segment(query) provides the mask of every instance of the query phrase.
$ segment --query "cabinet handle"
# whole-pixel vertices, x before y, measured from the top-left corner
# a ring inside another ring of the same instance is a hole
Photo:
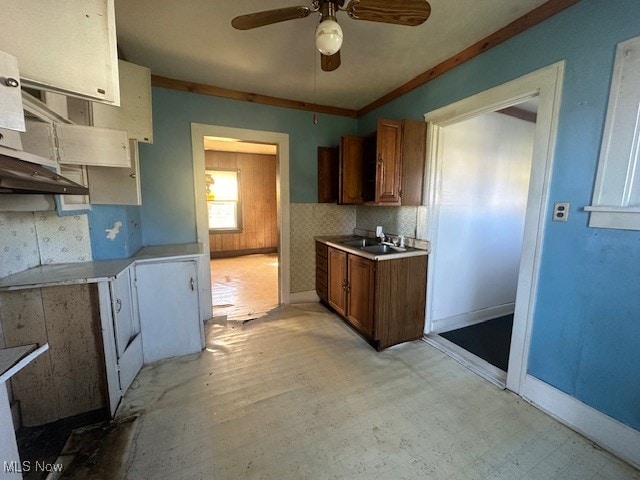
[[[134,179],[136,178],[136,174],[130,174],[130,176],[129,174],[130,178]]]
[[[116,302],[116,313],[120,313],[120,312],[122,308],[122,303],[120,299],[117,299]]]
[[[190,288],[193,292],[195,290],[194,285],[195,287],[195,283],[193,277],[191,277],[190,280]]]
[[[19,86],[19,82],[15,79],[10,77],[8,78],[6,78],[4,84],[8,87],[12,87],[14,88]]]

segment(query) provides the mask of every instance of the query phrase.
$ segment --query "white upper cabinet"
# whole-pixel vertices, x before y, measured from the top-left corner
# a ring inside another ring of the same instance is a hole
[[[119,130],[78,125],[55,124],[58,153],[58,162],[62,165],[83,165],[117,167],[130,167],[131,163],[127,133]]]
[[[93,126],[125,130],[130,138],[147,143],[153,143],[152,111],[151,96],[151,74],[148,68],[119,60],[119,71],[121,102],[120,107],[94,103],[92,107],[92,122]]]
[[[50,159],[53,165],[86,165],[131,168],[131,161],[129,147],[129,143],[126,132],[117,130],[78,125],[62,124],[58,123],[54,124],[34,121],[26,121],[27,131],[21,134],[23,150],[30,154],[38,156],[36,163],[45,163],[41,160]]]
[[[17,59],[13,56],[0,51],[0,128],[21,131],[25,131],[25,125],[20,84],[20,78]],[[4,19],[3,26],[0,31],[4,30]],[[0,45],[3,45],[1,41]]]
[[[140,184],[139,169],[138,148],[136,140],[130,140],[131,168],[88,167],[88,177],[90,193],[90,204],[96,204],[125,205],[141,205],[142,203]]]
[[[36,0],[0,0],[2,23],[0,30],[0,45],[3,51],[16,57],[20,66],[22,85],[81,97],[114,105],[120,105],[118,74],[114,0],[67,0],[60,2]]]

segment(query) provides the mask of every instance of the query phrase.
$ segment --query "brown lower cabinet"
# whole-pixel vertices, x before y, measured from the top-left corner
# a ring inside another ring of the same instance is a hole
[[[378,350],[400,343],[421,338],[424,330],[427,256],[408,257],[389,260],[375,261],[328,246],[327,250],[328,268],[328,276],[327,303],[357,330]]]

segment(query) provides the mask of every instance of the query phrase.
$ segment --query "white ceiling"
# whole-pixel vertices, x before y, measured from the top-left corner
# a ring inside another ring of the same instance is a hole
[[[352,20],[343,12],[338,12],[338,21],[344,30],[344,42],[341,50],[342,66],[334,72],[322,72],[314,45],[314,35],[319,16],[313,14],[306,18],[288,21],[246,31],[235,30],[230,23],[235,16],[276,8],[300,5],[310,6],[311,0],[115,0],[118,43],[128,60],[151,68],[153,74],[209,85],[294,100],[352,109],[363,107],[542,4],[546,0],[430,0],[432,11],[430,18],[421,26],[411,27]]]

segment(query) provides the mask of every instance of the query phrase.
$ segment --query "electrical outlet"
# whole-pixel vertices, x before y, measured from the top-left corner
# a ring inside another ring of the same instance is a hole
[[[556,202],[554,204],[553,217],[553,221],[562,222],[568,222],[570,203],[568,202]]]

